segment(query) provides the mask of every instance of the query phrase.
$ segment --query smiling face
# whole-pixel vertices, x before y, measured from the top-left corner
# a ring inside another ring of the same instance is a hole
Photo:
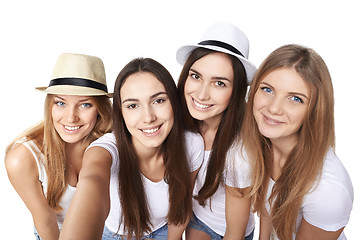
[[[171,104],[164,86],[153,74],[146,72],[141,72],[130,75],[125,81],[120,90],[121,111],[127,128],[132,136],[132,140],[136,150],[143,148],[158,148],[164,142],[171,130],[174,122],[173,110]]]
[[[196,61],[191,67],[184,87],[184,94],[187,106],[192,117],[198,120],[220,122],[223,113],[227,108],[232,93],[234,76],[232,63],[229,57],[225,53],[215,52],[217,53],[212,53],[205,56]]]
[[[51,111],[53,124],[56,130],[64,142],[69,143],[75,143],[79,142],[89,135],[94,128],[97,120],[98,112],[91,97],[85,96],[57,95],[53,99],[54,102]]]
[[[259,129],[260,133],[272,141],[283,141],[296,142],[298,138],[297,133],[302,124],[307,112],[310,94],[310,91],[306,83],[294,69],[286,68],[281,68],[273,71],[263,78],[255,94],[253,104],[253,113]]]

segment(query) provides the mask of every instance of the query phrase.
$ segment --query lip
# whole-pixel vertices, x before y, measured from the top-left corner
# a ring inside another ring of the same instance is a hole
[[[152,137],[158,135],[161,131],[162,125],[164,124],[159,124],[161,125],[154,126],[152,127],[142,128],[138,129],[142,132],[142,134],[148,137]]]
[[[82,127],[81,125],[74,126],[64,125],[63,124],[63,128],[65,132],[72,134],[79,132]]]
[[[193,107],[198,110],[202,111],[206,111],[212,107],[214,105],[212,104],[204,104],[197,101],[195,99],[191,97]]]
[[[263,114],[263,118],[265,123],[272,126],[278,126],[284,123],[284,122],[271,118]]]

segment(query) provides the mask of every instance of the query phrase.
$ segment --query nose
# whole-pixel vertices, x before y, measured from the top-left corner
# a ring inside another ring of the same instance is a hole
[[[150,123],[156,120],[157,118],[154,110],[151,106],[148,106],[144,107],[144,108],[142,112],[143,118],[144,123]]]
[[[198,96],[197,94],[198,99],[203,101],[211,99],[210,98],[210,85],[204,82],[205,83],[200,84],[198,90]]]
[[[283,111],[283,104],[284,104],[280,98],[278,97],[274,97],[270,100],[269,107],[269,112],[272,114],[277,115],[281,115]]]
[[[67,119],[68,123],[74,123],[80,120],[79,119],[78,113],[75,107],[70,107],[69,109],[68,107],[67,115]]]

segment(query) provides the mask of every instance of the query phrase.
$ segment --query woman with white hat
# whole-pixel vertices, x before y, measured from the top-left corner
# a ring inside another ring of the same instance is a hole
[[[254,163],[252,200],[254,209],[260,213],[260,239],[346,239],[343,230],[349,220],[353,204],[354,192],[351,180],[346,170],[334,151],[335,139],[334,114],[334,99],[333,88],[330,73],[323,59],[312,49],[298,45],[291,44],[283,46],[275,50],[264,60],[255,76],[250,89],[249,97],[242,130],[243,144],[249,156]]]
[[[44,119],[35,126],[27,130],[14,140],[6,149],[5,163],[8,176],[13,186],[28,208],[32,215],[35,227],[35,235],[37,239],[58,239],[68,209],[76,190],[80,171],[83,165],[83,155],[86,148],[91,142],[111,130],[112,126],[112,109],[106,82],[103,62],[98,57],[78,54],[64,53],[59,56],[54,69],[52,79],[48,87],[36,88],[46,93]]]
[[[187,239],[238,239],[252,239],[254,227],[254,217],[250,210],[250,199],[247,195],[250,187],[250,169],[249,164],[245,158],[238,158],[234,163],[228,160],[229,155],[235,154],[241,150],[232,146],[239,134],[245,109],[245,101],[247,86],[251,81],[257,68],[248,60],[249,44],[246,35],[239,29],[231,24],[220,22],[210,27],[198,44],[181,47],[177,52],[177,59],[179,63],[184,65],[178,81],[178,89],[182,106],[183,115],[187,129],[201,134],[205,144],[205,153],[204,162],[198,174],[194,189],[193,216],[186,230]]]
[[[114,132],[107,134],[93,142],[86,151],[84,161],[101,158],[105,162],[111,161],[111,174],[110,185],[94,183],[102,194],[100,189],[110,189],[110,211],[106,220],[102,239],[157,239],[161,240],[172,239],[180,240],[191,215],[191,206],[192,190],[197,172],[203,162],[203,140],[199,134],[191,133],[185,133],[182,126],[180,105],[175,83],[169,72],[158,62],[150,58],[136,58],[128,63],[120,72],[115,83],[113,104]],[[75,218],[84,217],[76,222],[84,222],[81,228],[73,227],[73,232],[67,236],[76,235],[78,239],[97,239],[99,232],[86,223],[88,218],[96,219],[96,213],[90,212],[84,207],[82,211],[73,212]],[[83,201],[74,198],[75,203],[82,203],[89,198],[82,194]],[[103,208],[96,207],[95,211],[104,212]],[[80,185],[78,190],[82,192],[84,185]],[[102,195],[105,203],[107,195]],[[98,220],[98,226],[104,223]]]

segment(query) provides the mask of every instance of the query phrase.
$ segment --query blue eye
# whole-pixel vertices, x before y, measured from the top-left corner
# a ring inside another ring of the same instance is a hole
[[[303,103],[305,102],[301,99],[301,98],[296,96],[292,96],[291,99],[296,102]]]
[[[55,105],[60,106],[60,107],[65,105],[65,103],[61,101],[55,101]]]
[[[83,102],[82,107],[89,108],[93,106],[91,103],[84,103]]]
[[[271,93],[272,93],[272,90],[268,87],[261,87],[261,88],[264,92]]]

